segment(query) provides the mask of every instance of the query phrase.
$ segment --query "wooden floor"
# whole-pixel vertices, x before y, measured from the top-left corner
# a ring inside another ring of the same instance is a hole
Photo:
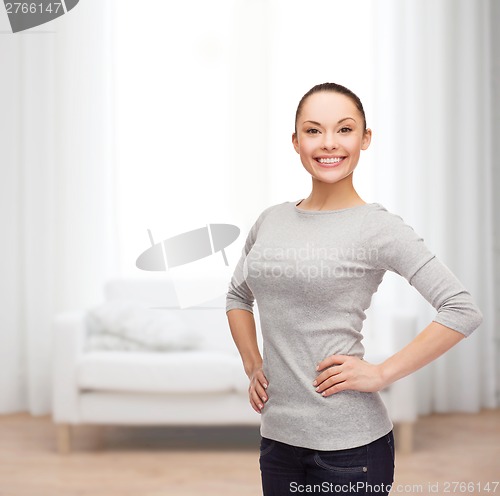
[[[60,455],[56,452],[55,429],[49,417],[32,417],[27,414],[0,416],[0,496],[256,496],[261,494],[258,455],[259,431],[255,428],[168,428],[79,426],[73,433],[74,451],[68,455]],[[500,496],[500,483],[494,492],[492,482],[500,480],[500,410],[486,410],[477,415],[461,414],[434,415],[421,418],[416,425],[415,451],[410,455],[396,454],[396,475],[392,494],[462,494],[481,494],[489,496]],[[474,488],[463,486],[445,485],[454,482],[474,484]],[[490,492],[484,485],[490,481]]]

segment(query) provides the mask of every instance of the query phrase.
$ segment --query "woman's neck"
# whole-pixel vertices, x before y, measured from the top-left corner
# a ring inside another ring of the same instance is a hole
[[[344,187],[340,182],[332,184],[313,181],[313,187],[311,192],[308,197],[303,200],[300,204],[300,208],[312,210],[336,210],[364,204],[366,203],[358,194],[351,184]]]

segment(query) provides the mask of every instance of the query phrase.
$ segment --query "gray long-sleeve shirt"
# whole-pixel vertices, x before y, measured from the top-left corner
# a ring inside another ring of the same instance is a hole
[[[269,382],[267,390],[268,400],[261,411],[261,436],[297,446],[320,450],[346,449],[366,444],[388,433],[393,426],[379,393],[370,393],[347,390],[325,397],[316,392],[312,384],[318,373],[315,368],[320,361],[333,354],[363,357],[362,330],[365,313],[387,270],[393,271],[408,280],[438,312],[433,320],[468,336],[480,325],[483,316],[469,293],[455,276],[426,246],[423,239],[399,216],[390,212],[379,203],[370,203],[333,211],[312,211],[301,209],[297,201],[278,204],[265,209],[251,228],[227,291],[226,310],[243,309],[253,313],[254,300],[258,303],[263,341],[263,370]]]

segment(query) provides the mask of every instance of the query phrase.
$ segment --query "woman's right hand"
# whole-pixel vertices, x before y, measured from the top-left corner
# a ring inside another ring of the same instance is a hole
[[[269,399],[266,393],[266,389],[268,385],[268,383],[261,366],[252,372],[249,376],[250,382],[248,390],[249,394],[250,403],[252,407],[257,413],[261,413],[261,411],[265,403]]]

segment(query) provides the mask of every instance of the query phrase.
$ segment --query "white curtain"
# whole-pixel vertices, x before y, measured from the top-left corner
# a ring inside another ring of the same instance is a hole
[[[0,321],[0,413],[27,411],[36,415],[50,412],[51,379],[52,321],[54,314],[66,310],[81,309],[101,300],[102,283],[115,269],[114,255],[115,247],[114,199],[110,95],[112,91],[110,65],[111,50],[110,39],[111,20],[108,2],[101,0],[85,0],[69,13],[50,23],[23,33],[10,34],[7,16],[1,18],[0,51],[2,74],[0,81],[1,117],[0,121],[2,178],[0,185],[2,240],[0,247],[1,280],[0,287],[1,308]]]
[[[491,69],[490,2],[470,0],[425,0],[411,1],[383,0],[376,3],[374,20],[375,70],[374,160],[376,197],[389,208],[397,212],[421,234],[429,247],[457,276],[471,293],[484,314],[484,322],[472,335],[419,373],[420,412],[477,411],[481,408],[497,406],[495,359],[494,273],[492,152]],[[410,305],[419,310],[419,329],[423,329],[436,312],[415,291],[409,295],[406,282],[391,274],[388,279],[386,296],[393,306]]]

